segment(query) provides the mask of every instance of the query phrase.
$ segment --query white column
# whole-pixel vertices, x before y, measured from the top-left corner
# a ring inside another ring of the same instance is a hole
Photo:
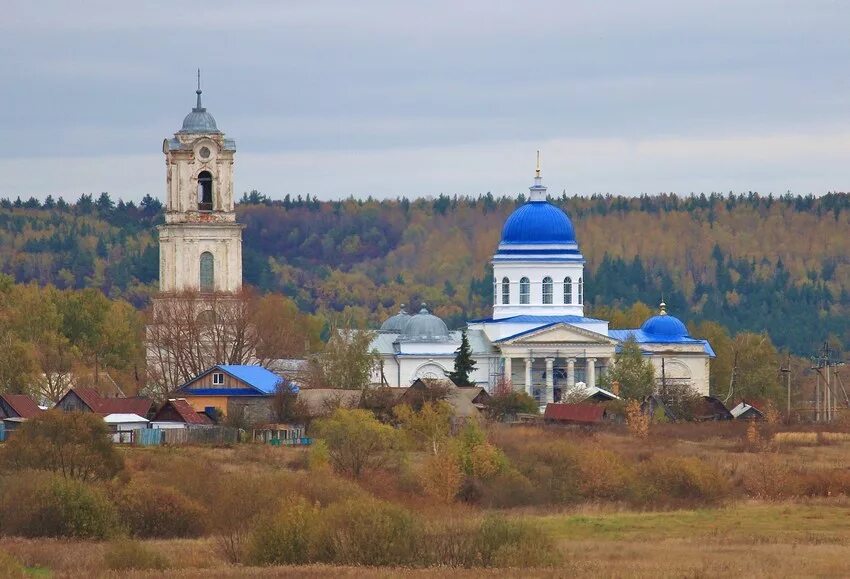
[[[591,388],[595,387],[595,366],[596,358],[586,358],[586,371],[587,387]]]
[[[512,360],[509,356],[504,358],[504,364],[503,379],[506,381],[512,381]]]
[[[546,403],[550,403],[554,402],[554,358],[548,357],[545,359],[546,365]]]
[[[525,390],[528,395],[533,396],[532,383],[532,368],[533,358],[527,357],[525,360]]]
[[[571,357],[568,361],[568,365],[567,384],[568,390],[574,389],[575,385],[575,359]]]

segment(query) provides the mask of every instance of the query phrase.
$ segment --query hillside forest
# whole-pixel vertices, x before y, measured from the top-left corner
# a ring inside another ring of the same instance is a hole
[[[826,340],[840,353],[850,342],[850,194],[773,197],[751,193],[747,195],[563,196],[551,199],[571,217],[586,261],[586,313],[612,320],[611,328],[639,326],[663,298],[670,312],[687,322],[694,335],[722,340],[766,334],[772,346],[805,359]],[[320,201],[307,195],[273,200],[256,191],[244,194],[237,207],[238,219],[244,224],[244,280],[260,292],[286,295],[303,315],[324,321],[325,330],[338,323],[375,327],[402,305],[426,303],[452,327],[489,313],[493,283],[489,263],[506,217],[526,200],[522,197],[439,197],[418,199]],[[63,292],[98,289],[107,297],[143,310],[156,290],[158,270],[156,226],[164,220],[161,202],[148,195],[139,203],[116,201],[105,192],[99,196],[83,195],[73,205],[60,198],[0,200],[0,271],[16,282]]]

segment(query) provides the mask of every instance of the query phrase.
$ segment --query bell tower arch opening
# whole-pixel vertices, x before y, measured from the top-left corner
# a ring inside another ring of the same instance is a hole
[[[198,211],[213,211],[213,179],[212,175],[209,171],[205,170],[200,172],[197,179],[198,187]]]

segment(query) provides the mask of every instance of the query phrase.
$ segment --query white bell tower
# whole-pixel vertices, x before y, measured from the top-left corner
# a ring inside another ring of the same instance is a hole
[[[236,222],[232,176],[235,150],[235,142],[218,129],[214,117],[201,105],[200,71],[198,72],[197,104],[185,118],[181,129],[170,139],[163,140],[163,152],[165,156],[167,190],[165,224],[158,227],[160,250],[160,292],[167,294],[189,291],[234,293],[242,287],[242,225]]]

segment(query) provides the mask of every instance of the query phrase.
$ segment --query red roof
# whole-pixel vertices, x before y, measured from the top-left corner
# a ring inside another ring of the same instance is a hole
[[[95,413],[104,415],[120,413],[135,414],[144,417],[149,413],[153,402],[149,399],[144,397],[108,398],[103,398],[95,388],[73,388],[72,391]]]
[[[40,414],[42,411],[33,399],[26,395],[22,394],[5,394],[0,395],[5,401],[19,417],[27,419],[32,418]]]
[[[605,411],[603,407],[597,405],[583,404],[576,404],[548,403],[544,412],[544,420],[550,420],[577,423],[590,424],[599,423],[604,419]]]
[[[198,413],[186,400],[187,399],[169,399],[164,406],[159,410],[154,418],[154,421],[158,420],[159,415],[169,406],[181,417],[186,424],[194,424],[205,425],[212,424],[212,420],[204,414]]]

